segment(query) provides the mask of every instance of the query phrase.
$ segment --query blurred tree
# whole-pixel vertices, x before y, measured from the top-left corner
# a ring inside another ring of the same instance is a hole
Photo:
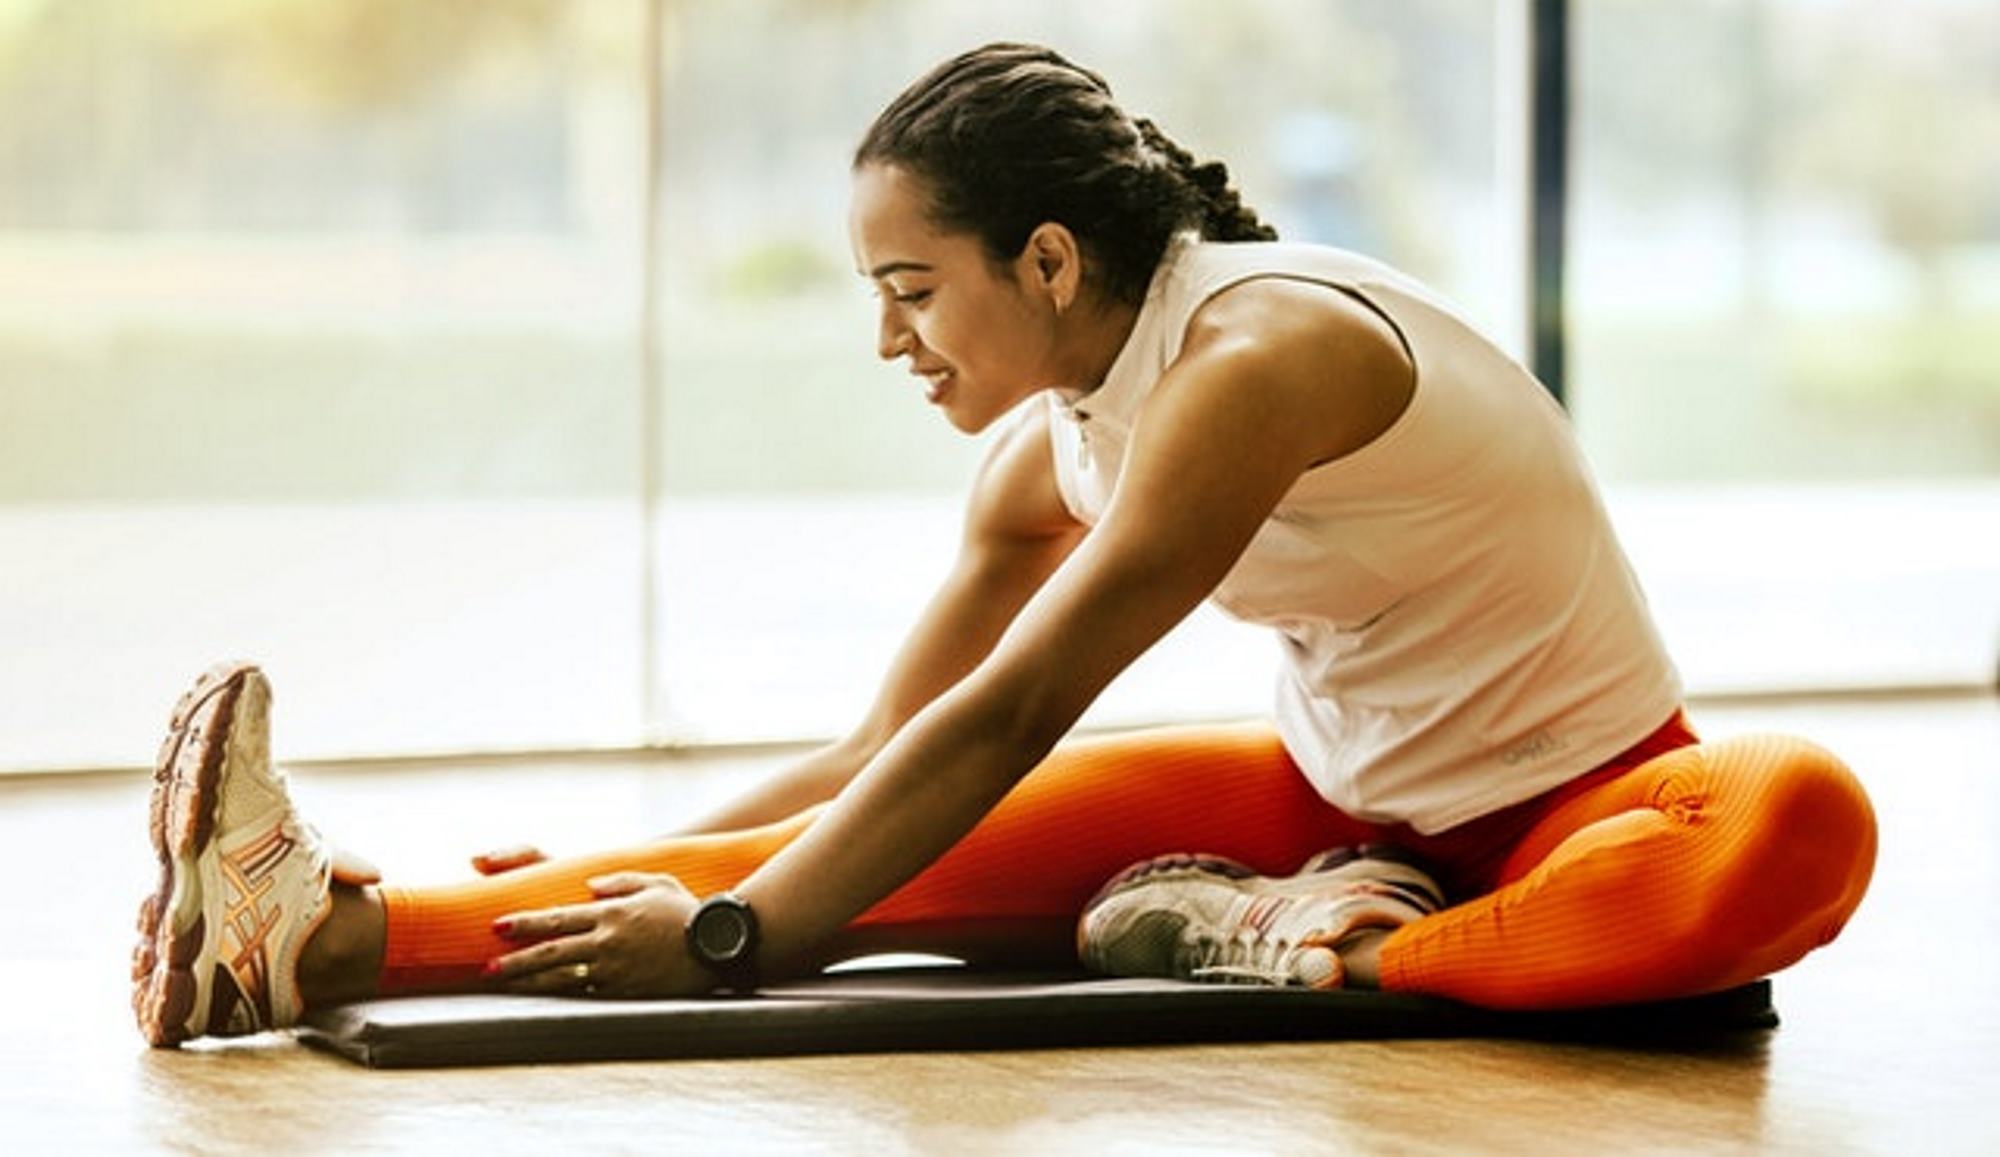
[[[511,51],[530,51],[566,30],[566,5],[559,0],[266,0],[144,0],[133,5],[155,29],[206,55],[218,68],[253,70],[259,92],[288,95],[304,104],[343,112],[410,102],[438,84],[460,79],[485,58]]]
[[[1747,6],[1737,0],[1692,0],[1667,4],[1652,0],[1604,0],[1575,6],[1579,42],[1588,48],[1573,55],[1577,69],[1575,146],[1586,155],[1593,176],[1629,202],[1655,205],[1694,194],[1722,192],[1741,154],[1749,86],[1745,84],[1742,16]]]
[[[568,228],[576,225],[576,134],[600,123],[600,82],[624,83],[634,70],[615,56],[633,41],[639,0],[594,0],[588,7],[544,0],[0,0],[0,228],[258,232],[322,228],[411,229],[430,232]]]
[[[1493,13],[1490,5],[1462,0],[1347,0],[1264,0],[1221,7],[1194,0],[1181,0],[1153,24],[1145,57],[1120,63],[1119,75],[1166,98],[1165,107],[1142,109],[1199,154],[1222,152],[1250,202],[1270,210],[1303,196],[1325,196],[1335,188],[1353,198],[1324,219],[1338,224],[1331,235],[1311,238],[1371,251],[1428,278],[1449,280],[1450,255],[1439,222],[1451,186],[1491,181],[1493,152],[1487,93],[1491,82]],[[1295,151],[1284,147],[1287,127],[1345,155],[1321,159],[1342,170],[1301,189]],[[1477,96],[1465,100],[1462,86],[1470,82]]]
[[[1947,258],[1957,249],[1991,239],[2000,229],[2000,5],[1930,3],[1923,20],[1881,19],[1881,12],[1859,9],[1815,13],[1812,22],[1799,22],[1796,39],[1806,56],[1800,76],[1840,78],[1840,83],[1795,90],[1788,104],[1796,122],[1788,168],[1799,189],[1861,206],[1874,221],[1883,240],[1906,253],[1916,271],[1923,310],[1937,317],[1955,307],[1946,275]]]

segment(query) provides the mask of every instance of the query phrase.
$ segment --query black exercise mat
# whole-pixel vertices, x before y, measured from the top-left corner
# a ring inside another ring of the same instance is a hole
[[[765,990],[753,996],[649,1001],[589,1000],[491,995],[424,997],[358,1003],[311,1015],[301,1034],[307,1042],[372,1067],[391,1068],[640,1059],[677,1059],[920,1050],[973,1050],[1201,1042],[1468,1037],[1506,1037],[1646,1043],[1773,1028],[1777,1023],[1767,979],[1720,993],[1657,1003],[1547,1012],[1496,1012],[1437,998],[1380,992],[1199,985],[1168,981],[926,968],[836,974]]]

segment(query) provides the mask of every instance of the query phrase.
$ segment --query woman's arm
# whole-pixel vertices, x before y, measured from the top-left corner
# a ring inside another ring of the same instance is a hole
[[[1356,450],[1388,428],[1412,397],[1413,370],[1393,329],[1359,302],[1331,290],[1294,283],[1255,282],[1221,295],[1198,314],[1180,359],[1156,388],[1135,431],[1113,502],[1101,522],[1025,607],[986,659],[903,725],[810,829],[744,882],[739,892],[761,913],[766,934],[759,964],[775,975],[808,963],[812,948],[927,865],[965,834],[1056,742],[1109,681],[1176,624],[1221,581],[1285,492],[1305,470]]]
[[[983,659],[961,650],[934,699],[919,705],[809,828],[735,889],[758,913],[764,936],[756,962],[764,977],[778,977],[816,965],[815,950],[856,916],[928,865],[973,827],[1043,756],[1111,679],[1216,587],[1299,474],[1363,446],[1392,424],[1411,398],[1413,371],[1394,332],[1363,305],[1330,289],[1260,281],[1223,294],[1198,313],[1181,358],[1156,388],[1134,432],[1114,499],[1101,520],[1004,628],[975,615],[1000,637]],[[509,917],[510,936],[537,943],[501,958],[496,975],[527,992],[562,983],[557,965],[587,959],[620,995],[657,995],[705,991],[716,982],[689,954],[680,934],[694,900],[670,880],[625,874],[592,883],[600,901]]]
[[[1037,406],[995,442],[975,480],[956,563],[897,653],[869,711],[850,734],[811,753],[693,827],[695,833],[734,830],[779,820],[834,797],[912,717],[970,672],[987,655],[1015,616],[1080,540],[1084,528],[1069,515],[1055,486],[1045,409]]]

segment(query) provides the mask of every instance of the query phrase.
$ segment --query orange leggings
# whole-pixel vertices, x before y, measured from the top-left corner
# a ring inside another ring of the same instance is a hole
[[[855,946],[911,951],[961,952],[981,928],[1048,946],[1065,943],[1083,906],[1105,880],[1137,860],[1175,851],[1230,856],[1266,874],[1286,874],[1315,852],[1339,845],[1392,842],[1428,859],[1457,905],[1393,933],[1380,952],[1383,987],[1444,995],[1496,1008],[1566,1007],[1667,997],[1730,987],[1788,965],[1835,936],[1865,893],[1875,853],[1875,820],[1863,789],[1837,758],[1802,740],[1767,735],[1699,745],[1678,714],[1646,740],[1604,766],[1539,797],[1435,835],[1355,820],[1319,798],[1266,724],[1169,728],[1065,742],[947,855],[861,916],[850,929]],[[514,947],[491,933],[491,921],[508,913],[588,900],[587,879],[619,869],[671,873],[699,896],[733,886],[813,822],[810,810],[782,823],[736,833],[672,838],[441,887],[384,889],[388,936],[380,991],[391,993],[477,987],[481,965]]]

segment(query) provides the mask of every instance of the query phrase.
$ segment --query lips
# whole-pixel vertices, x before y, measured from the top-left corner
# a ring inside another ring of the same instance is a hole
[[[947,367],[925,367],[913,366],[910,371],[913,375],[923,378],[927,382],[926,397],[929,402],[936,403],[943,397],[953,376],[953,372]]]

